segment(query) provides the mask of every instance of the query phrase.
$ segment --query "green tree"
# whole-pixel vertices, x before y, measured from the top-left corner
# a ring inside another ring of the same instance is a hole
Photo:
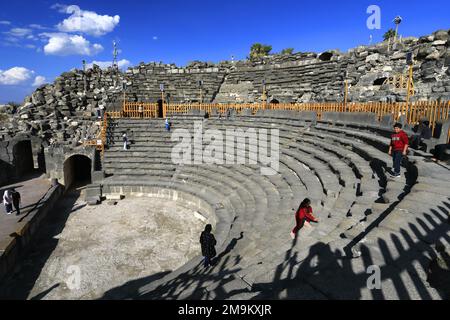
[[[260,44],[261,43],[256,43],[252,45],[250,52],[250,58],[251,60],[256,59],[269,55],[272,49],[272,46],[268,45]]]
[[[383,35],[384,41],[386,41],[390,39],[391,38],[395,37],[395,30],[391,28],[392,29],[390,29]]]
[[[294,48],[286,48],[282,50],[281,53],[281,54],[286,55],[292,55],[294,51]]]

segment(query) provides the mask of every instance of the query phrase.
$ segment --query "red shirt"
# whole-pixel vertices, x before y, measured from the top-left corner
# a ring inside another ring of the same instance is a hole
[[[391,144],[393,151],[403,151],[405,146],[409,144],[409,140],[407,135],[402,129],[399,133],[395,133],[391,135]]]
[[[311,221],[316,221],[316,219],[312,214],[312,208],[310,207],[304,207],[306,208],[302,208],[297,211],[296,216],[297,221],[300,221],[306,218],[307,219]]]

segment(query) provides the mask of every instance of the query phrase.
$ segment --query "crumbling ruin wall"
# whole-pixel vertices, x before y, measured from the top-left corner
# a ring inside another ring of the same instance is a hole
[[[225,103],[230,102],[260,102],[263,91],[263,83],[265,79],[268,101],[275,99],[281,102],[340,102],[344,100],[344,81],[348,79],[349,87],[349,101],[362,102],[381,101],[386,102],[401,102],[406,100],[406,90],[395,90],[392,86],[383,84],[384,80],[393,75],[399,74],[408,75],[408,68],[406,58],[408,52],[412,52],[415,60],[413,71],[416,92],[412,100],[450,100],[450,39],[449,31],[442,30],[436,32],[429,36],[418,38],[405,38],[393,48],[388,46],[387,42],[380,43],[373,46],[363,46],[350,50],[346,53],[341,53],[337,51],[328,51],[321,54],[311,53],[300,53],[286,56],[276,55],[267,57],[255,62],[237,62],[227,76],[216,98],[215,102]]]
[[[0,186],[16,180],[27,174],[31,173],[37,170],[44,172],[45,170],[45,161],[42,146],[42,142],[39,138],[21,133],[6,141],[0,141]]]

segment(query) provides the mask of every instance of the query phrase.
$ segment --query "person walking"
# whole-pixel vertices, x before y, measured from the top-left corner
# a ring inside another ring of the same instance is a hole
[[[20,210],[21,196],[19,192],[14,189],[12,191],[12,199],[13,205],[16,211],[16,214],[17,216],[20,215]]]
[[[211,232],[212,228],[211,224],[207,224],[204,230],[201,234],[200,239],[202,254],[204,257],[204,267],[207,268],[208,266],[212,266],[211,259],[215,257],[216,253],[215,246],[217,242],[214,236]]]
[[[319,221],[313,214],[313,212],[310,199],[306,198],[301,202],[301,203],[295,215],[296,225],[291,232],[291,236],[294,240],[299,230],[305,225],[310,226],[309,222],[313,222],[318,223]]]
[[[166,118],[165,123],[165,125],[166,131],[170,132],[171,126],[170,122],[168,118]]]
[[[123,140],[123,150],[125,150],[125,152],[128,148],[128,138],[126,133],[125,132],[122,136]]]
[[[13,209],[13,200],[11,191],[9,189],[5,191],[3,197],[3,203],[5,207],[6,211],[6,214],[9,215],[12,213]]]
[[[409,140],[407,134],[402,130],[402,126],[399,122],[394,125],[394,132],[391,136],[391,143],[389,149],[388,154],[393,157],[393,173],[390,175],[393,177],[399,177],[401,176],[400,172],[400,168],[403,157],[407,155],[407,152],[409,144]]]

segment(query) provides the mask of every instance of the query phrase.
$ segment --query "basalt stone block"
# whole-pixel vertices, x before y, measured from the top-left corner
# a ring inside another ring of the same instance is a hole
[[[380,126],[384,128],[391,128],[393,126],[394,118],[392,114],[387,114],[389,115],[384,115],[381,117]]]

